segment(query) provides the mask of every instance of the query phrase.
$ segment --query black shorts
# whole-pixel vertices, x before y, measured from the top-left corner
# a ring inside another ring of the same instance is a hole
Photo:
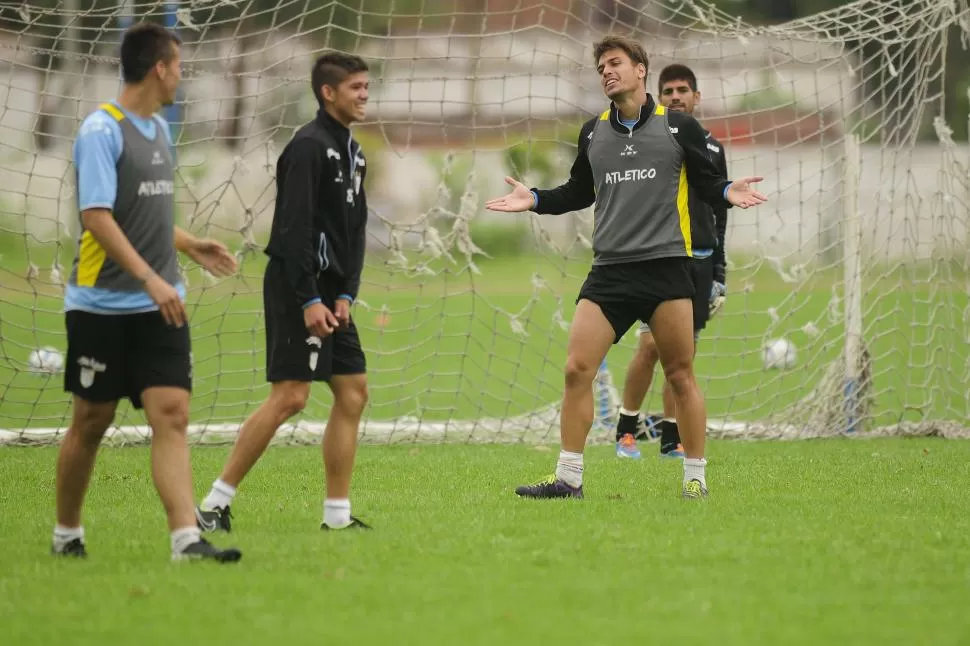
[[[282,263],[278,259],[270,257],[264,276],[263,291],[265,318],[267,382],[294,381],[306,382],[317,381],[329,381],[332,375],[366,374],[366,362],[356,326],[352,319],[348,329],[338,331],[322,339],[310,335],[305,327],[302,307],[285,277]],[[324,304],[332,310],[337,296],[336,289],[319,280],[317,286]]]
[[[648,323],[659,305],[663,302],[694,297],[695,289],[691,274],[691,264],[695,261],[687,256],[608,265],[594,265],[582,287],[577,300],[586,299],[597,304],[614,329],[616,344],[637,320]]]
[[[66,390],[85,400],[93,402],[107,402],[116,401],[127,397],[135,408],[142,408],[141,394],[149,387],[177,387],[192,392],[192,361],[189,325],[178,328],[168,325],[158,311],[132,314],[98,314],[74,310],[66,312],[67,352],[64,381]]]
[[[693,301],[693,309],[695,340],[705,327],[710,317],[710,296],[714,282],[713,269],[713,257],[695,258],[691,265],[691,274],[695,290]],[[640,327],[640,333],[649,333],[650,331],[648,323],[643,323]]]

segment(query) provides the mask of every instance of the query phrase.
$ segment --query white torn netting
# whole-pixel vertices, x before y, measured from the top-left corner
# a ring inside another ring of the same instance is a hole
[[[183,39],[184,81],[178,102],[167,114],[176,137],[178,218],[191,232],[224,240],[242,261],[239,276],[218,281],[185,263],[194,349],[193,441],[231,442],[241,422],[266,396],[261,288],[265,245],[272,216],[276,157],[288,139],[316,110],[307,75],[314,56],[330,48],[358,53],[371,64],[369,119],[355,131],[368,157],[368,262],[354,315],[367,352],[371,397],[360,432],[363,442],[556,442],[566,341],[576,294],[591,260],[592,212],[555,216],[489,214],[482,202],[505,191],[505,175],[550,188],[567,178],[580,125],[606,105],[592,62],[592,42],[610,32],[634,36],[650,54],[650,92],[663,65],[680,61],[696,70],[703,99],[696,116],[726,147],[731,176],[762,175],[771,202],[754,209],[728,211],[728,303],[703,333],[695,371],[708,404],[711,437],[797,439],[841,434],[970,436],[970,150],[952,134],[969,122],[963,85],[946,82],[970,41],[968,0],[863,0],[783,25],[753,26],[702,3],[688,0],[354,0],[317,4],[291,0],[200,0],[175,2],[48,0],[0,4],[0,443],[56,442],[70,422],[70,407],[56,359],[65,351],[62,297],[78,234],[70,144],[81,118],[119,91],[117,44],[126,25],[145,17],[172,25]],[[635,334],[631,332],[612,350],[597,380],[595,440],[608,440]],[[280,430],[280,442],[317,441],[325,425],[331,396],[320,386],[302,416]],[[150,436],[141,413],[122,405],[109,436],[116,442],[139,442]],[[772,339],[786,339],[797,352],[793,367],[766,369],[764,347]],[[658,413],[659,397],[654,393],[644,409]]]

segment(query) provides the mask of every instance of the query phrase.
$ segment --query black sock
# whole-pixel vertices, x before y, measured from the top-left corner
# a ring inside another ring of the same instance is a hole
[[[620,411],[616,431],[616,440],[619,441],[624,435],[628,434],[635,435],[637,431],[637,427],[639,422],[639,415],[627,415],[621,412]]]
[[[660,423],[661,435],[661,445],[660,450],[662,454],[676,449],[677,445],[681,443],[677,423],[675,420],[665,420]]]

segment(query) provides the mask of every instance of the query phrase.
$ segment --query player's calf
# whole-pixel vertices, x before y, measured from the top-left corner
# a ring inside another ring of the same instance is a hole
[[[75,395],[71,426],[66,434],[59,450],[55,486],[57,523],[53,532],[51,554],[85,558],[84,530],[81,524],[81,509],[95,461],[99,445],[107,429],[113,420],[117,402],[89,402]]]
[[[231,518],[230,507],[239,485],[265,451],[280,425],[303,410],[309,397],[310,384],[306,382],[292,381],[273,382],[269,397],[244,422],[220,478],[214,481],[207,495],[195,510],[197,525],[202,531],[231,531]]]
[[[323,507],[323,527],[330,529],[341,529],[367,526],[351,515],[350,489],[356,453],[360,419],[368,401],[369,395],[366,373],[334,375],[328,383],[334,395],[334,403],[326,428],[323,446],[326,486],[326,494]]]
[[[57,523],[63,527],[80,527],[82,506],[95,462],[98,449],[104,435],[114,418],[116,402],[89,402],[75,395],[73,402],[72,421],[60,447],[58,455],[55,486]]]
[[[518,496],[534,498],[582,498],[583,452],[593,419],[593,382],[597,371],[611,346],[617,338],[617,332],[596,303],[585,298],[580,298],[570,330],[565,371],[565,385],[560,418],[561,449],[555,475],[536,484],[517,487],[515,491]]]
[[[685,498],[707,497],[704,451],[706,428],[706,412],[703,398],[690,369],[671,370],[668,379],[676,401],[677,423],[678,430],[682,433],[682,438],[685,451],[683,481]],[[690,483],[696,481],[696,486]]]

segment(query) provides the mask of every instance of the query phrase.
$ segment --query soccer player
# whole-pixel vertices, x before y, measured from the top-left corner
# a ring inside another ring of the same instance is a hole
[[[351,514],[349,494],[360,419],[368,398],[365,356],[349,309],[358,293],[364,260],[367,207],[363,186],[366,170],[365,158],[349,127],[364,119],[369,87],[368,66],[360,57],[330,52],[316,60],[311,76],[312,90],[320,106],[316,119],[302,127],[284,149],[277,163],[277,194],[263,287],[266,328],[267,378],[272,386],[267,400],[245,421],[226,465],[197,510],[199,526],[205,530],[231,530],[230,505],[239,485],[266,448],[279,426],[305,408],[312,381],[327,381],[335,399],[322,440],[326,487],[321,529],[369,528]]]
[[[594,58],[605,95],[611,100],[610,108],[583,125],[578,140],[578,153],[566,183],[552,190],[531,190],[511,177],[505,179],[513,188],[506,196],[487,201],[486,208],[497,211],[560,214],[594,205],[593,266],[579,294],[568,342],[561,419],[561,450],[555,474],[535,484],[516,488],[517,495],[534,498],[582,498],[583,451],[593,417],[592,385],[597,370],[612,344],[616,343],[636,320],[647,322],[652,330],[665,374],[672,388],[685,451],[682,496],[695,499],[707,495],[704,454],[706,415],[704,402],[693,374],[693,328],[691,263],[693,254],[692,226],[687,194],[690,185],[705,202],[717,207],[730,204],[745,208],[764,202],[767,198],[751,186],[760,177],[748,177],[732,182],[720,176],[705,152],[704,129],[688,114],[664,109],[646,92],[647,56],[641,45],[627,38],[610,36],[594,45]]]
[[[698,198],[695,191],[689,190],[689,203],[692,227],[691,234],[694,245],[691,273],[695,289],[693,308],[695,350],[698,337],[710,318],[723,305],[726,292],[724,242],[727,212],[723,205],[712,208]],[[625,458],[640,458],[640,452],[636,444],[639,421],[639,410],[651,385],[654,369],[659,357],[656,344],[647,323],[641,323],[638,350],[628,368],[624,387],[623,400],[616,432],[616,455]],[[701,98],[695,74],[689,67],[679,64],[664,67],[659,76],[659,102],[669,110],[692,115]],[[675,419],[673,394],[669,382],[665,382],[663,392],[663,419],[657,423],[661,432],[660,453],[662,457],[683,458],[684,454]],[[705,152],[716,167],[720,175],[727,177],[726,158],[722,144],[705,130]]]
[[[235,549],[220,550],[201,538],[194,512],[192,477],[186,436],[192,380],[190,338],[176,248],[215,275],[229,275],[236,270],[236,260],[220,242],[199,239],[174,226],[174,172],[169,125],[155,113],[174,98],[181,76],[179,38],[159,24],[142,23],[126,31],[120,48],[123,88],[116,102],[103,104],[83,121],[73,147],[81,225],[79,246],[65,294],[67,353],[64,390],[73,393],[73,416],[59,452],[56,476],[57,523],[53,535],[53,554],[82,557],[87,555],[80,513],[101,439],[112,422],[119,399],[127,396],[135,408],[143,408],[152,430],[152,476],[167,514],[173,559],[208,559],[220,562],[237,562],[242,555]]]

